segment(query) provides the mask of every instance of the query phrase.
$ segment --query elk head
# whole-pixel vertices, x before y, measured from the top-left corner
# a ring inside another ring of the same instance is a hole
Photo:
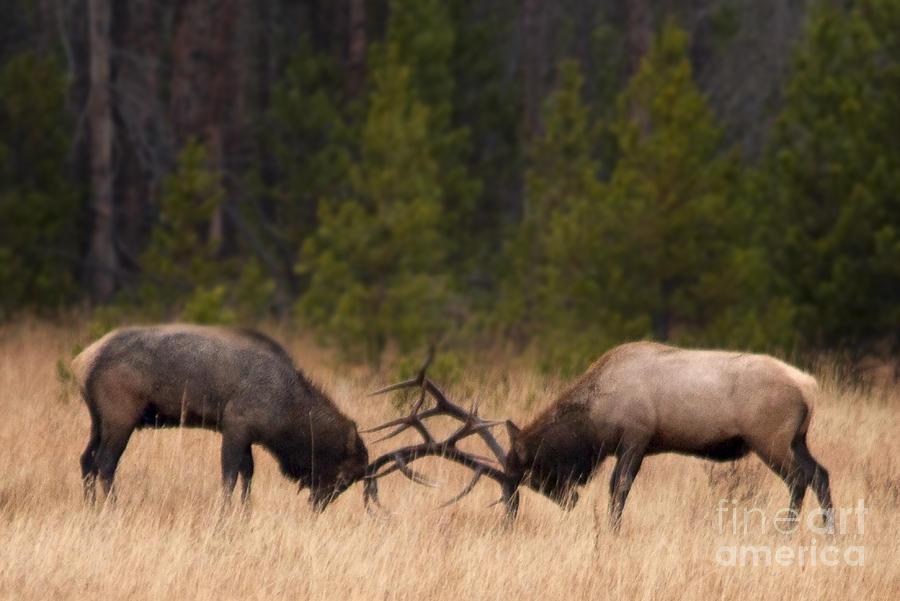
[[[508,490],[504,488],[504,498],[508,499],[517,494],[517,486],[524,485],[552,500],[566,510],[572,509],[578,500],[578,494],[574,487],[574,483],[580,483],[577,478],[570,477],[570,472],[560,464],[560,457],[565,455],[564,450],[557,448],[552,439],[533,439],[523,435],[521,429],[508,419],[506,423],[510,446],[504,467]],[[507,501],[508,509],[511,502]],[[568,436],[562,440],[569,440]]]
[[[318,512],[322,511],[343,492],[358,480],[364,479],[364,500],[368,510],[371,497],[377,499],[377,489],[372,489],[376,484],[365,479],[368,461],[368,452],[353,423],[346,433],[347,437],[344,449],[336,448],[323,448],[315,449],[314,461],[319,468],[308,479],[306,483],[310,489],[309,501],[313,509]],[[305,486],[301,481],[300,488]]]

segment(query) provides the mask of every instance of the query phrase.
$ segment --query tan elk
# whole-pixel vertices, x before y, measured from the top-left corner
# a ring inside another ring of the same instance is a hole
[[[586,484],[607,456],[617,457],[610,483],[610,522],[618,530],[627,495],[646,455],[672,452],[721,461],[736,460],[753,450],[789,487],[791,508],[798,512],[808,486],[812,486],[825,513],[826,527],[833,530],[833,512],[827,471],[812,457],[806,442],[817,386],[813,377],[777,359],[765,355],[711,350],[687,350],[650,342],[623,344],[605,353],[566,392],[522,429],[507,420],[510,448],[506,453],[488,429],[501,422],[486,421],[454,404],[425,375],[428,361],[417,377],[382,389],[373,394],[409,387],[422,387],[422,395],[410,414],[372,429],[396,428],[385,439],[411,427],[420,432],[424,442],[393,450],[372,461],[370,473],[379,477],[397,470],[418,481],[424,479],[407,465],[424,456],[442,456],[475,470],[471,483],[452,502],[470,492],[483,475],[500,483],[508,517],[517,515],[520,485],[525,485],[569,509],[578,501],[576,486]],[[424,419],[436,415],[449,415],[462,421],[462,426],[448,438],[437,442],[425,427]],[[498,464],[457,448],[457,441],[475,434],[486,440]],[[435,398],[436,406],[421,412],[425,391]]]
[[[85,499],[93,503],[98,475],[105,495],[110,495],[117,465],[133,431],[140,428],[201,427],[222,433],[221,460],[224,499],[230,500],[239,474],[242,480],[242,500],[247,501],[254,469],[251,446],[258,444],[272,453],[284,475],[310,490],[310,504],[321,512],[333,499],[357,480],[364,480],[366,508],[370,499],[378,503],[376,481],[367,477],[368,453],[354,422],[342,414],[326,394],[308,380],[278,343],[253,330],[180,324],[115,329],[89,346],[73,360],[73,370],[91,417],[91,436],[81,459]]]

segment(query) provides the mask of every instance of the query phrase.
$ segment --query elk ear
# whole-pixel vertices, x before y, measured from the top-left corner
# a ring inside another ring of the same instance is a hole
[[[521,465],[527,462],[527,451],[520,438],[521,429],[514,424],[511,420],[507,420],[506,423],[507,430],[510,441],[510,446],[511,452],[515,453]]]
[[[506,422],[506,426],[507,430],[511,443],[517,439],[521,431],[520,428],[515,425],[509,418]]]

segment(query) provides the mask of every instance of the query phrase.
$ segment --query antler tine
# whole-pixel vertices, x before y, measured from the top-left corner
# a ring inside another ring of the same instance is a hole
[[[420,383],[425,380],[425,374],[428,368],[433,361],[435,354],[435,347],[433,344],[429,346],[428,354],[425,361],[420,369],[418,373],[418,378]]]
[[[433,415],[427,411],[420,416],[418,412],[425,400],[425,391],[423,389],[418,400],[414,405],[409,415],[393,420],[369,429],[363,430],[362,433],[369,433],[379,431],[394,426],[399,426],[390,433],[374,441],[375,442],[380,442],[391,438],[411,427],[417,430],[426,442],[434,440],[421,421],[422,417]]]
[[[415,415],[419,410],[424,403],[426,396],[426,391],[423,387],[420,393],[419,398],[412,408],[411,413]]]
[[[405,416],[387,422],[378,426],[363,430],[360,431],[360,433],[371,433],[389,428],[395,426],[403,424],[403,425],[408,426],[408,420],[409,416]]]
[[[385,387],[371,393],[367,396],[375,396],[403,388],[416,387],[422,386],[425,379],[425,373],[432,362],[434,357],[434,347],[430,346],[427,358],[415,377]],[[424,401],[424,392],[422,399]]]
[[[460,440],[473,434],[477,434],[504,422],[497,420],[481,420],[476,417],[470,415],[470,418],[448,438],[446,442],[453,445]]]
[[[433,481],[426,478],[408,466],[399,453],[395,453],[393,458],[394,458],[396,468],[405,476],[412,481],[429,487],[437,487],[438,485]],[[393,470],[389,470],[388,473]]]
[[[387,440],[396,436],[407,429],[412,426],[409,424],[404,422],[396,428],[391,432],[373,441],[373,443],[381,442]],[[365,432],[371,432],[371,430]],[[378,428],[379,430],[382,428]]]
[[[442,508],[446,507],[458,501],[470,493],[474,488],[484,472],[480,468],[475,470],[473,478],[463,491],[451,499],[445,502],[438,507]]]
[[[381,521],[386,521],[392,513],[386,508],[382,504],[378,495],[377,479],[367,477],[364,481],[364,485],[363,498],[366,511],[369,515]],[[377,510],[373,509],[372,503]]]
[[[391,385],[385,387],[368,394],[368,396],[374,396],[386,393],[392,391],[404,388],[415,387],[421,386],[421,382],[418,378],[413,378]]]
[[[423,382],[423,386],[426,387],[430,394],[435,398],[438,408],[443,409],[445,413],[461,420],[466,420],[473,418],[478,423],[487,423],[477,416],[477,406],[470,412],[450,401],[446,396],[431,380],[426,377]],[[492,434],[487,429],[482,429],[477,431],[479,435],[489,447],[499,463],[505,464],[506,453],[503,448]],[[495,425],[503,422],[496,422],[491,425]]]
[[[372,442],[380,442],[394,437],[409,428],[415,428],[423,438],[426,443],[431,442],[434,440],[430,433],[418,417],[413,415],[402,419],[402,424],[390,433],[377,439]]]

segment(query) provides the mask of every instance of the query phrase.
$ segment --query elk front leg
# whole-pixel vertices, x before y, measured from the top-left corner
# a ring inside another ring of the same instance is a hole
[[[621,526],[621,519],[624,505],[634,480],[641,466],[646,450],[646,444],[629,444],[620,446],[620,450],[616,453],[617,461],[610,480],[610,524],[613,531],[618,531]]]
[[[250,444],[249,439],[243,432],[237,431],[223,430],[223,440],[221,450],[222,480],[223,488],[223,507],[229,507],[239,473],[244,474],[244,489],[249,495],[249,477],[245,469],[249,466],[249,474],[252,475],[252,457],[250,453]],[[248,465],[247,459],[250,455],[250,460]]]
[[[251,482],[254,472],[254,462],[252,454],[252,450],[250,446],[248,446],[243,458],[239,469],[242,483],[241,496],[242,505],[248,503],[251,487]]]

